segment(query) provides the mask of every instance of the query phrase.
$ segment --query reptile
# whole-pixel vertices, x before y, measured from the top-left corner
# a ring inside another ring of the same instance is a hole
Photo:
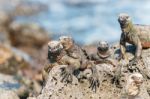
[[[126,13],[121,13],[119,16],[118,21],[120,25],[122,33],[121,35],[120,42],[121,57],[124,59],[128,60],[127,56],[125,55],[126,49],[126,43],[128,43],[134,45],[135,45],[136,49],[134,57],[130,62],[129,65],[133,65],[133,64],[137,63],[137,62],[141,57],[143,47],[144,48],[149,48],[150,46],[150,26],[148,25],[133,24],[130,16]]]
[[[62,75],[64,79],[62,80],[65,81],[67,80],[66,76],[67,77],[66,75],[69,74],[69,75],[71,74],[67,72],[72,72],[72,74],[77,71],[79,72],[78,74],[81,72],[79,71],[84,71],[86,69],[91,67],[92,65],[92,64],[89,60],[88,62],[87,55],[87,54],[84,49],[83,49],[78,45],[76,44],[72,38],[73,37],[67,36],[62,36],[59,38],[59,42],[62,44],[65,51],[68,56],[75,60],[76,60],[76,62],[80,64],[76,65],[71,65],[73,66],[72,69],[66,70],[67,69],[71,67],[68,66],[67,68],[63,69]]]
[[[90,78],[89,77],[90,85],[90,89],[91,87],[93,91],[94,89],[96,93],[97,86],[98,88],[101,83],[102,83],[104,76],[104,74],[109,74],[115,77],[116,80],[120,79],[118,78],[120,75],[117,71],[116,73],[117,69],[118,65],[119,67],[117,60],[116,60],[112,58],[111,59],[111,54],[112,54],[108,43],[105,41],[100,41],[98,44],[97,49],[97,53],[92,53],[94,54],[89,55],[90,60],[95,62],[93,63],[96,64],[91,67],[92,70],[92,74]],[[100,70],[100,72],[99,72],[98,73],[97,67],[97,65]],[[98,74],[100,73],[100,75]],[[107,65],[104,65],[105,64]]]
[[[48,74],[53,67],[57,65],[58,65],[57,60],[61,53],[63,46],[61,44],[60,45],[58,41],[50,41],[48,44],[48,54],[47,59],[48,59],[45,64],[43,69],[42,72],[43,81],[45,82],[48,77]]]

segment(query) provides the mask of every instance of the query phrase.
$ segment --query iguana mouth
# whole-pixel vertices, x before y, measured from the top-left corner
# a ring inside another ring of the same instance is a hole
[[[98,51],[101,52],[107,52],[109,48],[107,47],[105,47],[101,48],[103,47],[98,47]]]
[[[127,21],[124,19],[118,19],[118,20],[121,25],[125,25]]]
[[[121,13],[119,16],[118,20],[121,25],[122,23],[122,25],[127,23],[129,21],[127,20],[131,20],[130,19],[129,15],[125,13]]]
[[[58,49],[54,48],[49,48],[49,53],[54,54],[56,54],[60,53],[61,49],[57,48]]]

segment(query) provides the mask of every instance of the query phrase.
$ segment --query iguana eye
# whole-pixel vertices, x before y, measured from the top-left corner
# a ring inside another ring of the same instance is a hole
[[[126,16],[126,19],[130,18],[128,17],[130,16]]]
[[[130,78],[134,80],[136,78],[133,76]]]
[[[67,39],[68,38],[64,38],[65,42]]]
[[[59,45],[58,46],[57,44],[56,49],[59,49]]]

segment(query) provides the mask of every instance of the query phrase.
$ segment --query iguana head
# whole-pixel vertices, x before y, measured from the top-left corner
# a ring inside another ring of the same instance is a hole
[[[121,13],[120,15],[119,13],[118,22],[122,25],[128,24],[131,20],[130,16],[126,13]]]
[[[48,52],[51,53],[55,54],[60,53],[60,52],[63,48],[63,47],[60,42],[56,41],[50,41],[48,44]]]
[[[98,44],[97,48],[98,52],[101,57],[108,57],[110,54],[109,48],[109,44],[105,41],[100,41]]]
[[[61,36],[59,39],[60,42],[63,46],[65,50],[67,50],[71,48],[74,44],[74,39],[73,41],[72,37],[68,36]]]
[[[101,41],[99,42],[97,47],[98,51],[102,52],[106,52],[109,48],[109,46],[107,42],[105,41]]]
[[[133,81],[134,81],[137,86],[140,86],[143,82],[143,76],[139,73],[135,73],[131,74],[129,78]]]

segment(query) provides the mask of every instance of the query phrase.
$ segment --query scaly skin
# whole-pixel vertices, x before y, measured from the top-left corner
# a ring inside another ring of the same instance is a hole
[[[87,58],[85,50],[84,50],[73,41],[71,37],[65,36],[61,36],[59,40],[60,42],[63,46],[67,56],[71,57],[73,59],[71,60],[75,62],[73,63],[77,65],[71,65],[64,69],[63,73],[62,74],[64,80],[65,78],[67,79],[63,81],[65,81],[68,79],[66,78],[67,76],[65,77],[66,74],[71,73],[70,71],[75,72],[75,71],[79,71],[80,72],[85,70],[86,69],[91,67],[92,65],[91,61],[90,63],[89,60]],[[65,69],[69,69],[70,70],[66,70]]]
[[[141,56],[142,47],[143,48],[149,48],[150,46],[150,26],[142,25],[137,25],[133,24],[129,16],[127,15],[129,14],[127,14],[123,13],[125,14],[120,14],[118,20],[119,21],[122,32],[121,36],[120,43],[121,54],[123,59],[128,59],[125,54],[126,48],[126,42],[127,42],[136,46],[136,49],[135,56],[132,62],[135,63]]]
[[[74,45],[68,50],[66,50],[68,56],[72,57],[73,58],[78,60],[79,62],[80,60],[80,66],[76,67],[82,70],[86,69],[88,66],[87,67],[88,63],[87,65],[88,61],[87,58],[84,53],[81,47],[80,47],[74,43]]]
[[[80,61],[81,62],[80,66],[79,66],[76,68],[85,69],[87,67],[86,64],[87,60],[87,56],[86,56],[84,51],[83,50],[80,46],[76,44],[72,38],[68,36],[61,36],[63,37],[59,37],[61,38],[59,39],[61,44],[62,44],[67,55],[73,58],[74,59],[76,59]]]

